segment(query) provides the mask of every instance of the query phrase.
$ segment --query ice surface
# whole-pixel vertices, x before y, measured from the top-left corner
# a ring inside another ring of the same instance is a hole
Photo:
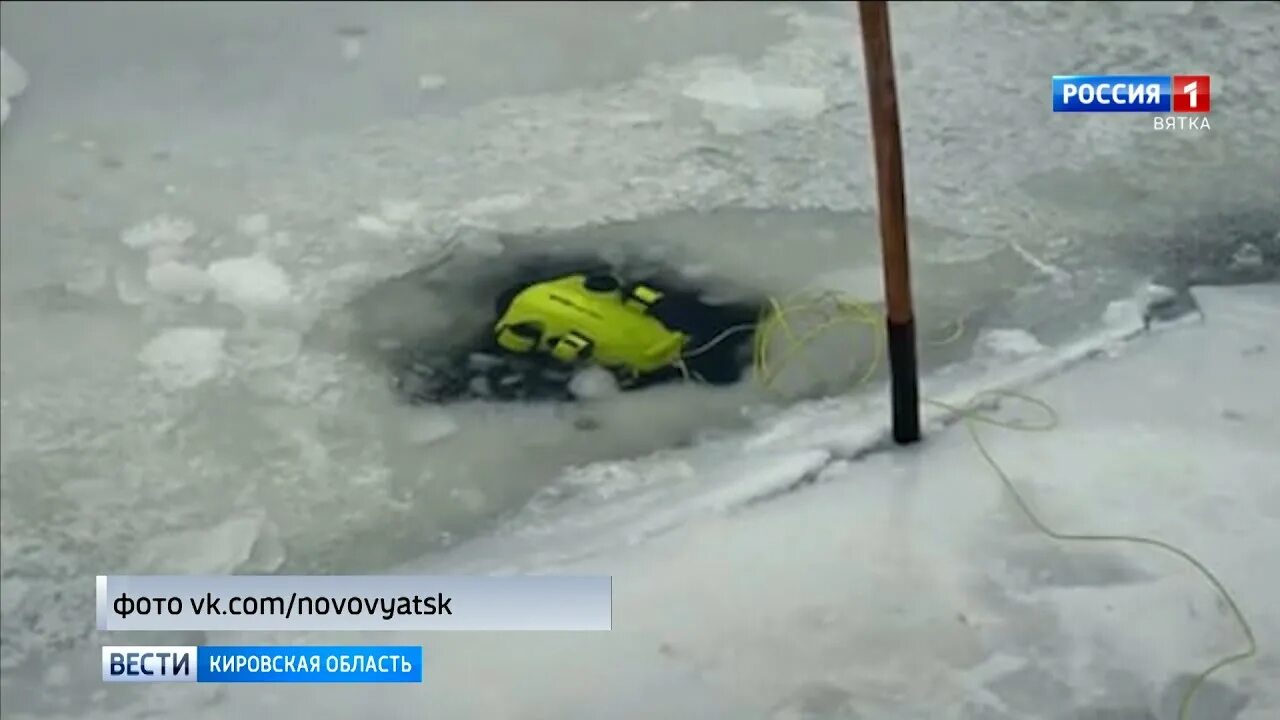
[[[189,327],[166,330],[141,349],[138,358],[155,376],[167,390],[181,390],[193,388],[218,377],[222,370],[224,361],[223,345],[227,333],[222,329]]]
[[[256,213],[243,216],[237,219],[237,229],[243,234],[252,237],[259,237],[267,234],[270,229],[270,219],[268,215],[264,213]]]
[[[411,443],[421,445],[427,445],[447,437],[458,431],[459,427],[457,423],[442,411],[424,411],[420,416],[410,419],[405,425],[405,433]]]
[[[156,536],[136,551],[140,572],[150,574],[266,574],[278,569],[283,561],[284,552],[274,526],[262,511],[253,511],[241,516],[230,518],[213,528],[202,528]]]
[[[5,714],[106,716],[138,698],[170,697],[80,682],[85,649],[104,640],[89,631],[93,573],[133,570],[133,549],[172,532],[206,532],[235,558],[242,547],[214,529],[263,511],[286,549],[282,570],[376,572],[460,539],[479,569],[524,563],[529,548],[543,558],[579,555],[705,515],[748,496],[785,491],[824,454],[852,455],[883,439],[881,389],[795,404],[746,389],[650,392],[569,409],[460,407],[414,431],[415,411],[395,405],[367,346],[326,342],[315,329],[369,289],[458,250],[441,272],[467,280],[470,264],[502,263],[546,233],[668,215],[680,222],[636,225],[636,237],[595,236],[600,252],[645,249],[657,260],[773,291],[791,290],[827,273],[845,286],[875,288],[875,204],[857,29],[845,4],[698,3],[678,12],[664,4],[640,24],[635,3],[181,4],[157,13],[152,4],[3,3],[0,35],[36,81],[4,128],[0,261],[4,400],[0,437]],[[934,366],[957,365],[928,383],[940,393],[967,374],[973,336],[985,328],[1026,329],[1050,350],[1018,361],[1026,372],[1047,370],[1071,338],[1100,324],[1105,306],[1170,265],[1230,255],[1246,240],[1274,263],[1278,144],[1269,91],[1280,72],[1274,50],[1277,16],[1269,3],[1192,4],[1186,13],[1117,5],[904,3],[893,10],[919,291],[929,323],[921,335],[935,337],[935,321],[967,316],[964,340],[922,351]],[[1231,78],[1232,112],[1206,136],[1152,133],[1141,118],[1069,118],[1045,113],[1043,77],[1067,71],[1119,72],[1190,65]],[[618,699],[668,698],[701,717],[759,715],[687,672],[654,666],[617,691]],[[777,712],[838,708],[848,695],[814,663]],[[424,327],[473,312],[448,298],[406,294],[391,308]],[[264,321],[253,328],[222,302],[175,303],[200,283],[167,263],[204,269],[225,300]],[[1027,664],[991,664],[1014,684],[1054,687],[1054,678]],[[512,683],[519,696],[581,692],[538,677]],[[510,644],[509,637],[449,645],[450,662]],[[358,59],[344,60],[342,28],[363,28]],[[250,238],[237,219],[269,212],[269,233]],[[205,331],[204,340],[148,345],[183,327]],[[47,667],[71,666],[72,684],[44,688]],[[361,215],[395,229],[376,237],[352,225]],[[426,93],[414,81],[425,70],[449,80]],[[1205,510],[1206,522],[1231,522],[1230,503]],[[512,715],[504,697],[485,693],[494,717]],[[1113,319],[1131,333],[1140,302]],[[840,359],[864,346],[840,341],[826,350]],[[217,372],[209,333],[225,331]],[[635,658],[663,652],[637,636]],[[726,135],[705,120],[708,110],[735,132]],[[1222,400],[1224,420],[1250,413]],[[384,202],[419,203],[411,218]],[[526,238],[523,248],[503,244],[498,232]],[[748,474],[753,462],[772,469],[768,479]],[[200,704],[222,692],[196,688]],[[289,313],[264,312],[283,297]],[[188,717],[188,704],[160,715]]]
[[[704,115],[719,132],[734,134],[760,130],[784,119],[811,119],[823,111],[827,105],[823,88],[786,86],[760,81],[736,69],[709,69],[683,91],[685,96],[704,103]]]
[[[354,224],[360,230],[373,235],[388,238],[393,238],[398,232],[398,228],[392,223],[381,217],[369,215],[361,215],[356,220]]]
[[[381,205],[381,215],[387,222],[395,224],[405,224],[417,218],[421,211],[421,203],[413,200],[382,200]]]
[[[987,357],[1004,360],[1021,358],[1041,352],[1046,349],[1032,334],[1024,330],[1014,329],[992,329],[983,332],[977,343],[978,352]]]
[[[584,399],[597,399],[606,398],[616,394],[619,390],[616,379],[613,374],[598,368],[588,368],[576,374],[571,380],[569,389],[576,397]]]
[[[152,263],[160,263],[182,256],[183,246],[196,235],[196,226],[190,219],[161,215],[131,227],[122,232],[120,238],[122,243],[130,249],[146,251]]]
[[[152,290],[159,294],[179,298],[189,302],[199,302],[212,288],[212,279],[202,268],[174,261],[164,261],[150,266],[146,273],[146,279]]]
[[[424,91],[431,91],[441,89],[447,84],[447,80],[443,76],[427,73],[418,76],[418,87]]]
[[[521,193],[506,193],[501,195],[480,198],[465,205],[459,211],[464,218],[478,219],[487,217],[496,214],[502,214],[516,211],[529,205],[533,198]]]
[[[1251,243],[1244,243],[1237,250],[1232,258],[1232,265],[1233,269],[1261,267],[1264,263],[1264,259],[1262,251],[1256,246]]]
[[[262,309],[277,307],[287,302],[291,296],[290,280],[285,270],[269,258],[259,255],[217,260],[209,265],[207,272],[213,283],[220,301],[233,305],[249,314]]]
[[[363,48],[361,39],[357,37],[346,37],[342,39],[342,53],[344,60],[353,61],[359,58],[362,52]]]
[[[815,279],[812,287],[816,290],[831,290],[853,298],[868,299],[883,297],[883,267],[868,265],[861,268],[841,270],[825,274]]]
[[[24,68],[15,61],[4,48],[0,46],[0,127],[7,120],[11,111],[11,100],[24,92],[29,82],[29,78]]]
[[[823,466],[817,485],[744,507],[748,492],[718,505],[713,516],[682,523],[640,545],[621,545],[575,562],[537,560],[546,538],[524,537],[522,554],[430,562],[417,570],[496,569],[612,573],[615,629],[607,634],[368,636],[369,642],[429,643],[432,683],[375,694],[335,687],[318,701],[312,692],[277,686],[230,691],[210,708],[198,711],[182,697],[147,696],[152,711],[181,707],[198,717],[255,716],[284,706],[322,719],[364,712],[391,719],[417,717],[425,704],[439,717],[679,718],[1027,718],[1128,717],[1173,720],[1181,678],[1242,647],[1243,639],[1206,583],[1179,560],[1142,547],[1060,545],[1030,530],[961,427],[932,430],[924,445],[831,462],[778,452],[769,463],[736,466],[744,490],[777,470],[793,477]],[[1027,389],[1059,411],[1063,424],[1050,434],[982,430],[984,441],[1049,524],[1066,531],[1139,533],[1175,542],[1204,560],[1235,594],[1258,636],[1262,654],[1211,679],[1192,711],[1196,720],[1265,720],[1280,710],[1280,693],[1271,681],[1280,643],[1279,580],[1264,568],[1280,536],[1280,497],[1266,481],[1280,461],[1274,438],[1280,427],[1275,349],[1280,347],[1280,286],[1196,290],[1206,320],[1133,339],[1119,357],[1090,359]],[[474,693],[475,667],[503,693]],[[327,642],[322,633],[268,638],[280,642]]]

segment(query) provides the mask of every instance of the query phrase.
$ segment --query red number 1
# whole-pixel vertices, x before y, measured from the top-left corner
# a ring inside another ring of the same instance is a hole
[[[1206,75],[1178,75],[1172,77],[1172,88],[1173,92],[1172,109],[1173,113],[1210,113],[1211,103],[1210,76]]]

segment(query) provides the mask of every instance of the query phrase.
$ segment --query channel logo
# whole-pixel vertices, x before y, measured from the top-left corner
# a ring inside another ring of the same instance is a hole
[[[197,682],[197,648],[193,646],[103,646],[102,651],[102,673],[104,682]]]
[[[1054,113],[1156,113],[1205,114],[1210,112],[1212,103],[1211,80],[1209,75],[1075,75],[1071,76],[1052,76],[1052,107]]]
[[[423,648],[419,646],[104,646],[101,652],[103,682],[289,683],[421,683],[423,678]]]

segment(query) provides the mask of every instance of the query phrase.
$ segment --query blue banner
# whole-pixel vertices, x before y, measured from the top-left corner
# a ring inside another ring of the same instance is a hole
[[[104,682],[301,683],[421,683],[423,678],[423,648],[419,646],[103,646],[102,651],[102,674]]]
[[[1166,113],[1177,110],[1173,105],[1173,75],[1076,75],[1072,76],[1052,76],[1052,109],[1054,113]]]
[[[423,648],[419,646],[198,646],[196,662],[196,682],[207,683],[421,683],[423,678]]]

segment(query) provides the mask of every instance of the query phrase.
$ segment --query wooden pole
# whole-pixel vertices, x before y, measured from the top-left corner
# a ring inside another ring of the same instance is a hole
[[[916,344],[911,288],[901,141],[887,3],[883,0],[858,2],[875,155],[887,314],[888,349],[891,383],[893,437],[898,444],[913,443],[921,439]]]

